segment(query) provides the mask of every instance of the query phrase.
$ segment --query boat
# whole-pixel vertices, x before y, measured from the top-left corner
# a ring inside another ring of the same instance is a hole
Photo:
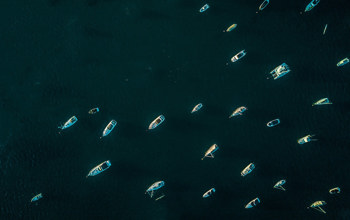
[[[349,59],[348,58],[344,58],[344,59],[340,61],[337,63],[337,67],[343,66],[348,63],[349,63]]]
[[[279,124],[280,124],[280,120],[279,119],[275,119],[271,121],[270,120],[267,124],[267,127],[273,127]]]
[[[260,203],[260,199],[258,197],[254,199],[248,203],[245,207],[246,209],[255,207],[256,205]]]
[[[313,203],[308,207],[306,208],[310,209],[308,208],[312,208],[323,213],[327,213],[320,207],[327,204],[325,201],[317,201]]]
[[[339,187],[336,187],[329,190],[330,195],[331,194],[337,194],[341,192],[339,191],[341,191]]]
[[[279,181],[275,184],[273,188],[278,189],[285,191],[285,188],[281,185],[284,185],[286,182],[286,180],[281,180]]]
[[[328,98],[323,98],[313,103],[312,106],[319,105],[332,104],[334,103],[330,102]]]
[[[154,120],[151,122],[148,129],[150,130],[155,128],[159,126],[160,124],[164,122],[165,118],[163,115],[158,116],[155,120]]]
[[[289,67],[286,63],[282,63],[282,64],[278,66],[270,72],[271,75],[274,80],[278,79],[285,75],[291,71],[289,68]],[[269,80],[269,77],[268,78]]]
[[[312,0],[306,7],[304,12],[310,11],[321,1],[319,0]]]
[[[58,127],[58,128],[62,130],[66,129],[66,128],[70,127],[78,121],[79,120],[75,117],[77,116],[72,116],[69,120],[64,123],[65,124]]]
[[[207,198],[213,195],[215,191],[215,188],[211,188],[211,189],[204,193],[202,197],[205,198]]]
[[[200,160],[202,160],[206,157],[210,158],[214,158],[214,152],[216,152],[219,148],[217,144],[213,144],[205,153],[204,157]]]
[[[90,114],[95,114],[99,112],[99,108],[97,107],[92,109],[91,109],[87,112]]]
[[[326,24],[323,31],[323,35],[325,35],[328,25],[329,24]]]
[[[205,12],[208,8],[209,9],[210,6],[207,4],[206,4],[202,7],[201,8],[199,11],[201,13]]]
[[[42,198],[43,198],[42,193],[41,193],[39,194],[38,194],[31,199],[31,202],[33,202],[37,201]]]
[[[161,188],[165,185],[164,181],[158,181],[154,183],[146,190],[145,195],[146,193],[152,198],[154,194],[154,190],[155,191]]]
[[[235,62],[244,57],[246,54],[245,50],[243,50],[241,51],[231,58],[231,62]]]
[[[202,103],[197,104],[193,109],[192,108],[191,114],[196,112],[202,108],[203,107]]]
[[[242,106],[238,108],[234,111],[233,112],[229,117],[230,118],[240,115],[243,115],[243,111],[244,112],[248,109],[244,106]]]
[[[230,32],[231,31],[237,27],[237,24],[233,24],[227,28],[226,31],[223,32]]]
[[[299,145],[307,143],[311,141],[316,141],[319,139],[312,139],[312,137],[316,136],[314,135],[309,135],[305,136],[299,139],[298,138],[298,142],[297,140],[298,144],[301,144]]]
[[[108,160],[107,160],[93,168],[88,174],[86,177],[93,176],[95,176],[99,174],[108,169],[111,165],[110,161]]]
[[[114,129],[117,124],[118,123],[114,120],[111,120],[108,124],[103,131],[103,133],[101,137],[100,138],[104,137],[110,134],[110,132]]]
[[[264,1],[259,7],[259,11],[261,11],[269,4],[269,0],[264,0]]]
[[[252,172],[252,171],[255,167],[254,163],[250,163],[249,165],[242,170],[241,175],[243,177]]]

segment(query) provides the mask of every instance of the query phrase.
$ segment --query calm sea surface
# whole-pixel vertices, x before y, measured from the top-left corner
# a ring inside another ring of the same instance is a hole
[[[350,54],[350,2],[346,0],[323,0],[310,12],[300,14],[310,0],[272,1],[260,14],[256,12],[262,0],[224,0],[220,1],[178,0],[157,1],[153,0],[2,0],[0,4],[0,105],[0,196],[0,219],[153,219],[157,220],[192,219],[350,219],[350,140],[350,64],[337,69],[336,63]],[[143,193],[152,182],[165,180],[164,199],[157,201],[151,199]],[[269,72],[285,61],[293,71],[276,81],[266,79]],[[111,160],[111,169],[95,177],[85,178],[89,170],[105,160]],[[318,200],[326,201],[326,215],[305,207]],[[161,114],[165,115],[166,121],[154,131],[146,131],[150,122]],[[79,119],[75,125],[59,134],[57,127],[74,115]],[[215,142],[220,148],[213,159],[200,160],[206,150]],[[119,123],[109,136],[99,139],[104,128],[112,118]],[[315,134],[319,141],[301,145],[297,145],[297,139],[308,134]],[[243,116],[227,119],[231,112],[239,106],[245,106],[249,109]],[[248,54],[238,62],[227,64],[231,57],[244,48]],[[255,163],[256,169],[243,179],[240,175],[241,170],[251,162]],[[312,103],[326,96],[335,104],[313,107]],[[279,179],[287,179],[285,192],[271,188]],[[262,201],[257,207],[248,210],[243,207],[257,196]],[[282,123],[275,128],[266,128],[266,122],[279,117]],[[213,186],[217,190],[212,198],[202,199],[202,194]],[[338,195],[330,195],[327,190],[338,185],[343,191]],[[197,114],[190,115],[191,109],[201,101],[204,106]],[[29,200],[38,193],[43,193],[44,198],[33,205]],[[222,32],[233,23],[238,23],[237,28],[228,34]],[[87,113],[92,107],[100,107],[101,112],[93,116]],[[211,6],[205,13],[197,12],[206,2]],[[328,27],[326,34],[321,34],[326,23]]]

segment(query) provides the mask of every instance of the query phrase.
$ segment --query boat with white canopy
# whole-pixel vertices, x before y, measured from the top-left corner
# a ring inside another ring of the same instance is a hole
[[[243,177],[252,172],[255,167],[254,163],[251,163],[241,171],[241,176]]]
[[[86,177],[93,176],[95,176],[99,174],[108,169],[111,165],[111,164],[109,160],[108,160],[106,161],[105,161],[95,167],[91,170],[90,171]]]
[[[151,122],[148,128],[149,130],[153,129],[157,127],[164,122],[165,118],[163,115],[159,115],[156,119]]]
[[[71,118],[62,125],[58,127],[59,129],[63,130],[70,127],[75,124],[78,120],[76,116],[72,116]]]
[[[323,206],[327,204],[325,201],[317,201],[313,203],[308,207],[306,208],[310,209],[308,208],[312,208],[316,210],[325,214],[327,213],[322,209],[321,205],[322,206]]]
[[[242,107],[238,107],[236,110],[235,109],[229,117],[230,118],[240,115],[243,115],[243,111],[244,112],[248,109],[244,106],[240,106]]]
[[[110,134],[113,129],[114,129],[117,124],[118,123],[114,120],[111,120],[105,128],[101,137],[100,138],[104,137]]]
[[[206,157],[210,158],[214,158],[214,152],[216,152],[219,148],[217,144],[213,144],[205,153],[204,157],[200,160],[202,160]]]
[[[298,138],[298,142],[297,140],[298,144],[304,144],[312,141],[316,141],[319,139],[312,139],[312,137],[316,136],[314,135],[308,135],[306,136],[305,136],[299,139]]]
[[[271,77],[275,80],[280,78],[285,75],[291,71],[289,67],[286,63],[282,63],[282,64],[278,66],[270,72],[271,76],[266,79],[270,79]]]
[[[146,190],[145,194],[147,194],[152,198],[153,196],[155,191],[161,188],[165,185],[165,182],[163,181],[158,181],[154,183]]]

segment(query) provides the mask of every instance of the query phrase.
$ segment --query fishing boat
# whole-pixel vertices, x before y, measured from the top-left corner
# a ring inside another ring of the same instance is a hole
[[[246,54],[245,50],[243,50],[241,51],[231,58],[231,62],[235,62],[244,57]]]
[[[279,181],[275,184],[273,188],[278,189],[285,191],[286,190],[283,186],[286,182],[286,180],[281,180]]]
[[[306,208],[310,209],[308,208],[312,208],[323,213],[327,213],[320,207],[327,204],[325,201],[317,201],[313,203],[308,207]]]
[[[202,103],[197,104],[192,110],[191,113],[192,114],[196,112],[202,108],[203,107]]]
[[[95,114],[99,112],[99,108],[97,107],[92,109],[91,109],[87,112],[90,114]]]
[[[201,8],[199,11],[201,13],[205,12],[208,8],[209,9],[210,6],[207,4],[206,4],[202,7]]]
[[[349,59],[348,58],[344,58],[344,59],[340,61],[337,63],[337,67],[343,66],[348,63],[349,63]]]
[[[271,75],[274,80],[278,79],[285,75],[291,71],[289,68],[289,67],[286,63],[282,63],[282,64],[278,66],[270,72]],[[269,80],[269,77],[268,78]]]
[[[241,175],[243,177],[252,172],[255,167],[254,163],[250,163],[249,165],[242,170]]]
[[[211,189],[204,193],[202,197],[205,198],[207,198],[213,195],[215,191],[215,188],[211,188]]]
[[[264,0],[264,1],[259,7],[259,11],[261,11],[269,4],[269,0]]]
[[[328,98],[323,98],[313,103],[312,106],[319,105],[332,104],[332,102],[330,102]]]
[[[100,138],[104,137],[110,134],[110,132],[114,129],[117,124],[118,123],[114,120],[111,120],[108,124],[103,131],[103,133],[101,137]]]
[[[248,203],[245,207],[246,209],[255,207],[256,205],[260,203],[260,199],[258,197],[254,199]]]
[[[321,1],[319,0],[312,0],[306,7],[304,12],[310,11]]]
[[[43,198],[42,193],[41,193],[39,194],[38,194],[31,199],[31,202],[33,202],[37,201],[42,198]]]
[[[158,116],[155,120],[154,120],[151,122],[148,129],[150,130],[155,128],[159,126],[160,124],[164,122],[165,118],[163,115]]]
[[[231,118],[239,115],[243,115],[243,111],[244,112],[248,109],[244,106],[242,106],[233,111],[233,113],[228,117]]]
[[[66,128],[70,127],[78,121],[79,120],[75,117],[77,116],[72,116],[69,120],[64,123],[65,124],[58,127],[58,128],[62,130],[66,129]]]
[[[311,141],[316,141],[319,139],[312,139],[312,137],[316,136],[314,135],[308,135],[306,136],[299,139],[298,138],[298,142],[297,140],[298,144],[301,144],[299,145],[307,143]]]
[[[329,24],[326,24],[323,31],[323,35],[325,35],[328,25]]]
[[[280,120],[279,119],[275,119],[271,121],[270,120],[267,124],[267,127],[273,127],[279,124],[280,124]]]
[[[108,160],[107,160],[93,168],[88,174],[86,177],[93,176],[95,176],[99,174],[108,169],[111,165],[110,161]]]
[[[227,28],[226,31],[223,32],[230,32],[231,31],[237,27],[237,24],[233,24]]]
[[[213,144],[205,153],[204,157],[200,160],[202,160],[206,157],[210,158],[214,158],[214,152],[216,152],[219,148],[217,144]]]
[[[337,194],[341,192],[339,191],[341,191],[339,187],[336,187],[329,190],[330,195],[331,194]]]
[[[164,181],[158,181],[154,183],[146,190],[145,195],[146,193],[152,198],[154,194],[154,190],[155,191],[161,188],[165,185]]]

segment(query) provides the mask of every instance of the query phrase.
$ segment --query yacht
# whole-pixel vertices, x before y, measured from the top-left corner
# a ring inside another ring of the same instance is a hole
[[[154,120],[151,122],[148,129],[150,130],[155,128],[159,126],[160,124],[164,122],[165,118],[163,115],[158,116],[155,120]]]
[[[261,11],[269,4],[269,0],[264,0],[264,1],[259,7],[259,11]]]
[[[197,104],[193,109],[192,108],[191,114],[196,112],[202,108],[203,107],[202,103]]]
[[[258,197],[254,199],[248,203],[245,207],[246,209],[255,207],[256,205],[260,203],[260,199]]]
[[[107,160],[93,168],[88,174],[86,177],[93,176],[95,176],[108,169],[111,165],[110,161],[108,160]]]
[[[336,187],[329,190],[330,195],[331,194],[337,194],[341,192],[339,191],[341,191],[339,187]]]
[[[244,112],[248,109],[244,106],[242,106],[238,108],[234,111],[233,112],[229,117],[230,118],[240,115],[243,115],[243,111]]]
[[[110,134],[110,132],[114,129],[117,124],[118,123],[114,120],[111,120],[107,126],[105,128],[101,137],[100,138],[104,137]]]
[[[226,31],[223,32],[230,32],[231,31],[237,27],[237,24],[233,24],[227,28]]]
[[[279,181],[275,184],[273,188],[278,189],[285,191],[285,188],[283,186],[286,182],[286,180],[281,180]]]
[[[39,194],[38,194],[31,199],[31,202],[33,202],[37,201],[42,198],[43,198],[42,193],[41,193]]]
[[[154,183],[146,190],[145,195],[146,193],[152,198],[154,194],[154,190],[155,191],[161,188],[165,185],[164,181],[158,181]]]
[[[298,144],[301,144],[299,145],[307,143],[311,141],[316,141],[319,139],[312,139],[312,137],[316,136],[314,135],[309,135],[305,136],[299,139],[298,138],[298,142],[297,140]]]
[[[213,195],[215,191],[215,188],[211,188],[211,189],[204,193],[202,197],[205,198],[207,198]]]
[[[95,114],[99,112],[99,108],[97,107],[92,109],[91,109],[87,112],[90,114]]]
[[[231,58],[231,62],[235,62],[244,57],[246,54],[245,50],[243,50],[241,51]]]
[[[254,163],[250,163],[249,165],[242,170],[241,175],[243,177],[252,172],[255,167]]]
[[[58,128],[62,130],[66,129],[66,128],[70,127],[78,121],[79,120],[75,117],[77,116],[72,116],[69,120],[64,123],[65,124],[58,127]]]
[[[316,210],[325,214],[327,213],[320,207],[327,204],[325,201],[317,201],[313,203],[308,207],[306,208],[310,209],[308,208],[312,208]]]
[[[312,0],[306,7],[304,12],[310,11],[321,1],[319,0]]]
[[[214,152],[216,152],[219,148],[217,144],[213,144],[205,153],[204,157],[200,160],[202,160],[206,157],[210,158],[214,158]]]
[[[337,63],[337,67],[343,66],[348,63],[349,63],[349,59],[348,58],[344,58],[344,59],[340,61]]]
[[[282,64],[278,66],[273,70],[270,73],[273,79],[275,80],[280,78],[285,75],[291,71],[289,68],[289,67],[286,63],[282,63]],[[268,78],[269,80],[269,77]]]
[[[207,4],[206,4],[198,11],[201,13],[205,12],[208,8],[209,9],[210,6]]]
[[[273,127],[279,124],[280,124],[280,120],[279,119],[275,119],[271,121],[270,120],[267,124],[267,127]]]
[[[316,102],[312,104],[312,106],[319,105],[332,104],[332,102],[330,102],[328,98],[323,98],[321,99]]]

